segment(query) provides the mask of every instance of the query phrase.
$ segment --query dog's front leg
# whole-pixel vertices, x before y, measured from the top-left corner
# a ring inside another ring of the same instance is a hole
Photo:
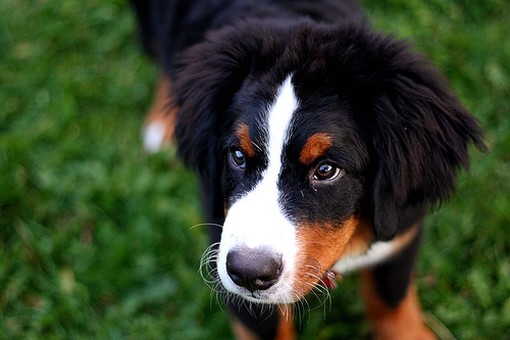
[[[170,76],[162,74],[156,88],[156,92],[151,106],[149,110],[144,124],[143,133],[143,140],[145,150],[151,153],[155,153],[172,141],[175,128],[176,115],[178,110],[172,101],[172,88]]]
[[[362,283],[362,294],[365,301],[367,317],[372,323],[376,339],[435,339],[435,335],[430,331],[423,321],[421,309],[419,303],[416,289],[411,280],[419,244],[420,232],[415,239],[395,257],[373,269],[362,271],[361,275]]]
[[[290,340],[295,339],[295,332],[292,315],[292,307],[287,305],[281,305],[268,312],[267,307],[265,312],[262,306],[252,306],[250,311],[244,307],[230,306],[232,314],[232,326],[235,337],[239,340]]]

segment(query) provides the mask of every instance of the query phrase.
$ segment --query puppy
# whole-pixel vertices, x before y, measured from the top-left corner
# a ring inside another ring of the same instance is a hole
[[[213,268],[212,275],[216,285],[222,289],[233,320],[233,328],[238,338],[287,339],[294,337],[290,306],[318,287],[332,285],[335,275],[362,268],[362,293],[376,337],[383,339],[426,339],[434,336],[424,324],[412,278],[424,217],[428,209],[448,198],[454,192],[457,169],[468,166],[468,146],[471,142],[483,150],[482,129],[451,92],[438,72],[404,43],[372,30],[355,1],[315,0],[276,1],[262,0],[186,0],[164,1],[133,1],[138,16],[143,46],[161,68],[162,77],[155,101],[145,128],[146,147],[153,151],[172,139],[177,143],[179,155],[198,175],[206,221],[223,227],[211,229],[211,248],[204,257]]]

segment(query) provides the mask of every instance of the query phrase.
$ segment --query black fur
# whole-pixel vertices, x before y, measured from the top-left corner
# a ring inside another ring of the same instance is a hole
[[[353,169],[361,175],[370,176],[373,180],[366,184],[371,190],[371,206],[365,207],[364,212],[372,214],[376,235],[383,240],[391,239],[395,234],[422,217],[416,213],[447,198],[454,191],[457,167],[468,167],[468,143],[472,141],[482,149],[481,131],[478,125],[446,87],[442,78],[424,59],[410,51],[406,45],[381,35],[360,24],[320,25],[305,20],[294,24],[268,26],[265,22],[245,22],[235,27],[230,27],[211,35],[207,41],[189,49],[184,57],[180,75],[177,79],[176,92],[177,103],[181,106],[181,115],[176,132],[182,156],[187,164],[200,170],[221,159],[221,134],[230,129],[238,114],[229,110],[234,96],[245,82],[259,76],[260,97],[268,101],[275,85],[287,74],[293,72],[301,101],[335,95],[349,110],[341,114],[355,122],[352,133],[358,133],[370,154],[369,165],[365,159],[352,160],[352,164],[365,164],[365,169]]]
[[[373,31],[353,1],[219,1],[134,1],[141,24],[141,35],[145,47],[158,61],[174,84],[173,101],[180,109],[175,132],[179,153],[185,163],[199,174],[206,218],[210,222],[223,223],[224,209],[239,192],[250,187],[257,177],[256,167],[244,177],[239,176],[228,167],[228,153],[233,144],[233,132],[239,122],[247,123],[255,142],[260,137],[261,113],[274,97],[275,88],[290,74],[300,102],[300,113],[294,122],[293,141],[285,150],[287,159],[296,159],[307,138],[314,132],[326,131],[342,141],[326,155],[347,171],[341,187],[315,194],[305,183],[309,169],[289,164],[283,168],[285,175],[280,185],[285,191],[307,193],[305,202],[298,194],[286,197],[287,214],[297,219],[315,222],[322,220],[341,221],[353,214],[372,221],[377,240],[388,240],[422,219],[428,208],[446,200],[455,189],[457,169],[469,167],[468,146],[472,142],[483,151],[482,132],[478,124],[452,93],[439,73],[403,42]],[[383,298],[391,305],[398,304],[408,284],[417,247],[410,247],[401,257],[376,268],[374,272]],[[238,309],[233,308],[246,325],[262,323]],[[256,155],[250,162],[264,165],[263,155]],[[217,233],[211,237],[216,241],[221,237]]]

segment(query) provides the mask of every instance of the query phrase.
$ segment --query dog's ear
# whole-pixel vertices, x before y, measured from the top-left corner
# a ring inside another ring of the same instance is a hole
[[[224,213],[223,196],[221,187],[222,165],[222,142],[240,113],[231,109],[232,102],[251,73],[256,73],[269,67],[285,43],[283,39],[263,23],[245,21],[236,26],[231,26],[212,32],[201,42],[187,49],[179,58],[177,65],[176,79],[173,89],[173,98],[178,111],[174,136],[177,142],[178,153],[186,165],[198,172],[207,219],[220,223]],[[267,39],[271,34],[273,39]]]
[[[206,155],[212,150],[216,150],[219,139],[226,132],[238,113],[228,111],[234,96],[240,89],[250,73],[264,72],[277,58],[278,54],[286,43],[282,36],[262,23],[245,21],[236,26],[230,26],[213,32],[206,37],[204,41],[189,48],[179,57],[177,65],[177,77],[174,89],[175,102],[179,109],[175,135],[179,145],[179,152],[185,163],[193,168],[200,168],[207,160]]]
[[[249,70],[250,58],[246,46],[239,42],[235,41],[235,35],[230,33],[230,38],[225,38],[228,34],[221,32],[215,35],[209,36],[207,40],[190,48],[179,58],[174,93],[175,102],[179,109],[175,132],[175,137],[178,143],[178,152],[186,165],[200,172],[207,169],[212,161],[217,162],[218,142],[229,120],[227,111],[234,95],[239,89]]]
[[[457,171],[459,167],[469,168],[468,146],[472,141],[479,149],[486,150],[482,140],[482,131],[478,123],[466,110],[448,88],[441,75],[420,56],[410,52],[403,43],[390,42],[385,46],[381,46],[378,56],[387,60],[383,63],[378,63],[381,68],[377,71],[376,80],[370,84],[372,97],[370,101],[372,143],[376,161],[372,197],[375,233],[379,240],[391,239],[399,228],[410,222],[417,209],[421,210],[441,202],[450,196],[455,188]]]
[[[224,216],[223,195],[221,187],[221,174],[222,164],[220,140],[227,131],[234,118],[228,109],[235,94],[240,88],[249,71],[250,63],[250,46],[239,40],[235,32],[221,31],[207,37],[205,41],[193,46],[180,56],[177,63],[176,79],[173,88],[173,100],[178,110],[174,136],[177,143],[178,154],[186,165],[197,172],[205,217],[208,222],[222,224]]]

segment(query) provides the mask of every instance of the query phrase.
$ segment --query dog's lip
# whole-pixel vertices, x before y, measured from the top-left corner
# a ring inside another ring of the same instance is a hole
[[[243,298],[256,303],[261,303],[265,304],[266,303],[268,304],[281,303],[275,300],[274,300],[268,295],[265,292],[261,291],[255,291],[253,292],[240,292],[236,294],[238,294],[243,297]]]
[[[258,303],[293,303],[290,301],[285,302],[281,301],[277,302],[271,298],[271,293],[264,291],[257,290],[252,292],[244,289],[236,293],[251,301]],[[322,277],[318,284],[323,286],[330,290],[337,288],[338,282],[342,279],[342,275],[332,270],[327,270]]]
[[[262,298],[260,291],[254,291],[249,294],[250,297],[257,300],[263,300],[263,296]]]
[[[341,275],[331,270],[327,270],[324,274],[321,281],[324,286],[329,289],[334,289],[338,287],[337,281],[341,280]]]

